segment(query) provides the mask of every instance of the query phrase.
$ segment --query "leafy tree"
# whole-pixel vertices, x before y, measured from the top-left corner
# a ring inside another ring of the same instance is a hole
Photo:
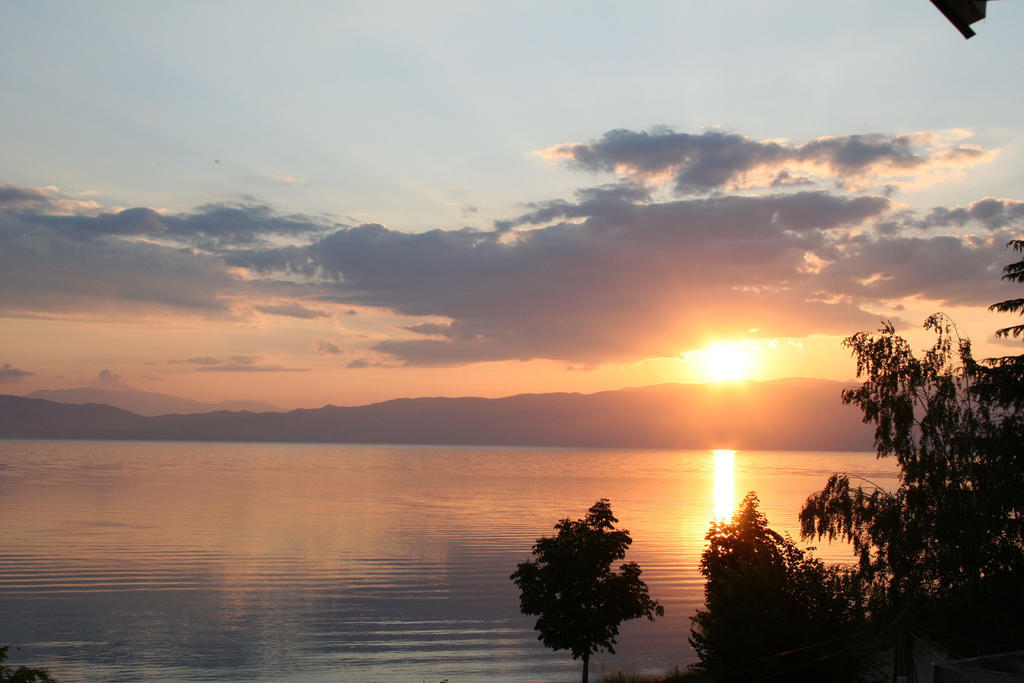
[[[837,567],[830,567],[796,547],[792,540],[770,529],[766,517],[758,509],[758,497],[752,492],[745,497],[732,521],[713,522],[706,537],[709,543],[701,558],[700,571],[706,577],[705,608],[693,616],[690,642],[700,658],[699,668],[717,681],[782,680],[855,680],[866,660],[857,650],[863,625],[858,586],[852,573]]]
[[[1017,298],[995,303],[990,306],[989,310],[1001,312],[1013,312],[1024,315],[1024,298]],[[1024,283],[1024,259],[1003,267],[1003,279]],[[998,338],[1011,336],[1015,338],[1024,336],[1024,323],[997,330],[995,334]],[[1007,247],[1019,252],[1024,252],[1024,240],[1013,240],[1008,243]]]
[[[935,345],[918,358],[888,323],[876,334],[861,332],[843,341],[857,360],[858,377],[867,377],[860,387],[843,391],[843,402],[861,407],[865,422],[874,423],[877,457],[895,457],[901,473],[898,489],[887,493],[874,485],[853,487],[847,474],[832,475],[823,490],[809,497],[800,514],[802,536],[847,539],[858,553],[860,570],[868,586],[868,606],[874,616],[888,621],[898,614],[904,623],[921,625],[949,646],[954,642],[961,651],[1002,648],[1001,637],[1012,643],[1021,633],[1019,611],[1024,593],[1024,451],[1024,419],[1014,404],[1001,401],[999,392],[987,391],[989,371],[973,359],[969,340],[960,338],[945,315],[931,316],[924,326],[936,334]],[[965,636],[985,632],[986,645],[973,646]]]
[[[8,646],[4,646],[0,648],[0,683],[59,683],[56,679],[52,678],[46,670],[41,668],[32,668],[20,666],[16,669],[2,665],[7,658]]]
[[[641,579],[641,568],[634,562],[623,563],[616,572],[611,569],[612,563],[623,559],[632,540],[628,531],[614,528],[618,520],[613,516],[608,499],[601,499],[590,508],[585,518],[578,520],[563,519],[555,525],[557,536],[539,538],[532,549],[535,559],[520,563],[510,578],[519,586],[521,610],[524,614],[539,615],[535,628],[539,633],[538,639],[553,650],[568,649],[574,658],[583,660],[582,681],[588,681],[589,655],[603,649],[613,653],[620,622],[645,617],[651,620],[664,614],[663,608],[649,596],[648,586]]]
[[[1012,406],[1019,410],[1024,407],[1024,354],[985,359],[990,369],[984,373],[984,381],[981,389],[981,393],[1004,405]],[[1016,298],[995,303],[988,307],[990,311],[1017,313],[1024,316],[1024,298]],[[1024,283],[1024,258],[1003,268],[1003,279]],[[1016,338],[1024,336],[1024,323],[996,330],[995,335],[1002,338],[1011,337]],[[1007,246],[1019,252],[1024,252],[1024,240],[1012,240]]]

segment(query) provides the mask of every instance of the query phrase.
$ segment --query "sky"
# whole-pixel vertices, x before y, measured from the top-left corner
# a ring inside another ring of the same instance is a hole
[[[1013,257],[1004,244],[1024,233],[1024,62],[1018,50],[1024,3],[992,2],[973,39],[965,40],[928,1],[739,2],[383,3],[20,3],[8,8],[0,28],[0,128],[0,393],[93,386],[154,391],[206,401],[258,400],[284,408],[354,405],[403,396],[501,396],[526,392],[595,391],[668,382],[807,377],[850,380],[856,371],[841,339],[889,320],[920,347],[929,342],[920,325],[931,312],[947,312],[981,357],[1020,352],[1020,342],[994,340],[992,331],[1017,321],[985,310],[989,303],[1021,295],[999,275]]]

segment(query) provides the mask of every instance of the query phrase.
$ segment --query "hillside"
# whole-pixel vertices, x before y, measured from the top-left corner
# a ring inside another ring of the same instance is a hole
[[[841,383],[822,380],[788,379],[765,382],[747,382],[699,385],[667,384],[587,394],[526,394],[496,399],[474,398],[425,398],[399,399],[358,407],[327,406],[319,409],[261,413],[220,411],[187,415],[142,416],[105,405],[70,405],[16,396],[0,396],[0,437],[228,441],[393,443],[665,448],[714,448],[824,450],[871,450],[871,429],[861,423],[858,410],[840,404]]]
[[[253,401],[229,401],[213,404],[165,394],[131,389],[112,389],[97,387],[82,387],[73,389],[37,390],[27,394],[26,398],[37,398],[67,404],[87,404],[91,403],[104,404],[130,411],[139,415],[152,416],[175,413],[182,414],[193,414],[220,410],[237,411],[274,411],[276,407],[269,404]]]

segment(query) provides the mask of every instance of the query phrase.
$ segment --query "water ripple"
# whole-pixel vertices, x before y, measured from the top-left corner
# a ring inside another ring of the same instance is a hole
[[[703,599],[703,580],[696,568],[714,506],[715,458],[708,452],[246,444],[194,444],[0,441],[0,614],[0,642],[20,646],[18,657],[49,668],[64,681],[113,681],[562,680],[575,680],[577,667],[566,654],[549,652],[537,641],[532,618],[522,616],[509,574],[560,517],[579,517],[596,498],[610,497],[616,515],[636,539],[628,557],[639,562],[653,594],[666,608],[666,616],[655,623],[633,622],[623,625],[616,656],[599,655],[591,665],[595,675],[623,670],[653,673],[693,661],[686,639],[690,617]],[[891,473],[869,454],[735,453],[735,495],[756,488],[773,528],[796,535],[796,510],[833,470],[866,472],[882,484]],[[824,546],[821,555],[848,560],[848,548]]]

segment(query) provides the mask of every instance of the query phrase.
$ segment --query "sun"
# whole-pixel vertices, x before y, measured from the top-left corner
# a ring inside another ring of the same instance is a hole
[[[725,381],[732,381],[746,379],[749,375],[752,363],[748,350],[738,343],[716,343],[707,347],[702,353],[702,360],[707,380],[716,382]]]

